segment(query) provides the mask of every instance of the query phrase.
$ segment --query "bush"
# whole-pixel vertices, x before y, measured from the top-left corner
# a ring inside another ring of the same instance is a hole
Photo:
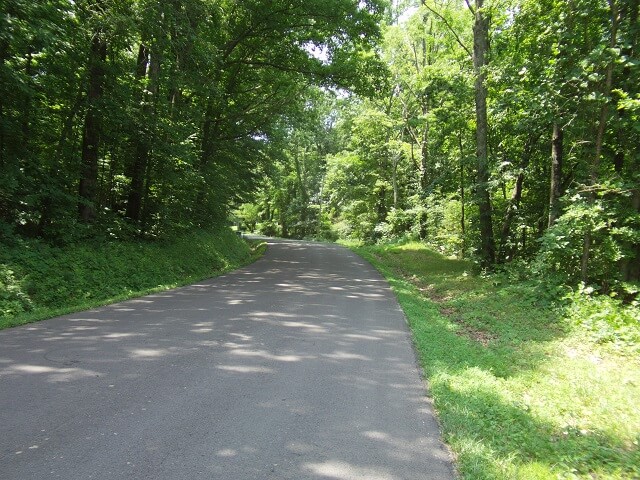
[[[0,317],[14,315],[32,310],[33,305],[31,300],[27,294],[23,292],[21,283],[16,280],[13,271],[9,269],[6,265],[0,263]]]
[[[637,299],[626,305],[621,301],[609,295],[596,295],[595,289],[580,284],[579,288],[565,297],[569,302],[567,309],[567,317],[576,325],[582,327],[597,343],[623,343],[631,346],[635,345],[635,349],[640,349],[640,305]]]
[[[271,221],[265,221],[263,222],[257,223],[256,228],[257,232],[262,235],[269,236],[277,236],[281,233],[279,226],[275,222]]]
[[[621,266],[624,261],[635,261],[637,253],[634,246],[640,244],[640,213],[634,208],[629,200],[632,191],[632,187],[621,185],[600,185],[587,192],[578,192],[564,198],[566,205],[564,213],[556,222],[541,238],[541,247],[535,262],[535,268],[543,275],[550,273],[558,274],[564,283],[574,286],[583,281],[589,284],[597,284],[606,292],[622,278]],[[590,237],[589,259],[586,278],[582,278],[581,265],[586,234]]]

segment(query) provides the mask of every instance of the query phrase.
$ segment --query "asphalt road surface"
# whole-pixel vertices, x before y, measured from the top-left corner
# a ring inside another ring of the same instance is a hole
[[[216,279],[117,304],[0,332],[0,478],[15,480],[46,479],[212,479],[229,480],[270,479],[409,480],[451,479],[455,477],[449,455],[442,442],[415,358],[404,316],[386,282],[371,266],[342,246],[270,239],[267,254],[253,265]]]

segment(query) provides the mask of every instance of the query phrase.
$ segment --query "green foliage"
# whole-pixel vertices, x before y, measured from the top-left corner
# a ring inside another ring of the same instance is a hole
[[[80,309],[95,305],[142,294],[157,289],[164,289],[217,275],[251,261],[250,247],[234,233],[227,229],[216,231],[193,231],[177,237],[160,241],[112,241],[108,242],[86,241],[59,247],[35,240],[20,240],[4,247],[0,256],[0,271],[2,283],[0,287],[0,326],[9,326],[47,317],[60,312]]]
[[[255,232],[257,224],[260,218],[260,210],[258,205],[247,203],[241,205],[235,210],[234,215],[240,223],[240,230],[251,232]]]
[[[589,264],[589,281],[609,289],[620,279],[620,261],[627,257],[633,258],[635,252],[629,251],[628,246],[640,242],[640,214],[629,206],[627,201],[628,193],[624,190],[611,187],[597,191],[598,197],[594,200],[583,194],[577,193],[566,199],[567,205],[563,214],[552,227],[547,230],[540,240],[541,244],[539,253],[532,267],[542,276],[551,274],[564,283],[575,285],[582,280],[581,271],[585,235],[589,235],[591,242]]]
[[[379,39],[383,3],[377,0],[362,2],[312,0],[224,2],[192,0],[186,2],[128,1],[46,1],[0,0],[0,170],[0,234],[16,234],[63,244],[108,232],[119,238],[137,235],[160,238],[222,222],[234,206],[250,200],[275,155],[283,155],[284,145],[278,141],[284,124],[296,122],[311,87],[340,88],[371,95],[385,83],[386,69],[374,47]],[[306,218],[299,232],[310,228]],[[324,57],[313,54],[322,50]]]
[[[33,305],[28,295],[24,292],[21,284],[15,279],[14,272],[8,269],[6,265],[0,263],[0,318],[14,316],[31,310]]]
[[[568,302],[567,311],[567,316],[573,323],[586,331],[589,337],[598,343],[608,343],[621,348],[629,348],[636,353],[640,353],[640,302],[635,300],[625,304],[614,295],[596,295],[594,288],[581,286],[565,298]],[[633,293],[638,293],[636,288]]]
[[[389,280],[407,317],[443,430],[444,437],[455,453],[461,478],[494,480],[566,478],[579,479],[635,479],[640,473],[640,413],[636,407],[640,389],[640,374],[636,346],[619,340],[615,349],[604,348],[591,327],[599,322],[626,323],[637,318],[636,310],[581,292],[570,298],[575,304],[566,312],[557,296],[553,305],[538,283],[521,281],[514,277],[472,275],[472,262],[449,259],[419,243],[352,247],[376,266]],[[599,312],[603,301],[607,303],[606,321]]]

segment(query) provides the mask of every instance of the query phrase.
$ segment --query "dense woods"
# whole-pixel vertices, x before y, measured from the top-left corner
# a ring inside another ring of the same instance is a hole
[[[446,441],[455,453],[461,479],[640,478],[640,417],[637,407],[640,368],[640,0],[0,0],[0,329],[195,281],[248,264],[267,246],[246,241],[228,228],[290,238],[344,241],[387,276],[409,321]],[[390,447],[403,436],[370,437]]]
[[[382,9],[378,2],[310,1],[190,1],[110,0],[52,1],[3,0],[0,30],[0,127],[0,230],[4,236],[18,235],[64,242],[87,235],[109,235],[115,238],[135,234],[162,236],[172,232],[226,221],[229,207],[251,193],[273,157],[272,139],[286,128],[286,119],[299,111],[311,85],[368,93],[384,81],[384,68],[375,53]]]
[[[287,155],[276,163],[276,171],[253,206],[243,206],[239,213],[267,233],[302,236],[338,236],[377,242],[406,236],[421,239],[449,254],[476,258],[481,266],[513,265],[572,285],[584,280],[609,292],[616,281],[637,281],[640,275],[639,236],[640,231],[639,148],[640,143],[638,53],[638,1],[466,1],[426,0],[395,5],[387,11],[383,28],[382,55],[388,69],[388,86],[370,99],[343,94],[331,102],[311,100],[308,108],[320,116],[299,124],[288,140]],[[623,288],[631,294],[636,288],[627,283]]]
[[[225,224],[232,213],[247,229],[284,237],[353,238],[371,242],[410,237],[427,242],[445,253],[474,259],[485,269],[508,264],[574,285],[581,281],[633,296],[640,273],[640,85],[638,73],[638,0],[500,0],[344,1],[251,1],[53,0],[45,2],[2,0],[0,26],[0,233],[6,243],[15,238],[38,238],[61,245],[85,238],[162,238],[197,227]]]

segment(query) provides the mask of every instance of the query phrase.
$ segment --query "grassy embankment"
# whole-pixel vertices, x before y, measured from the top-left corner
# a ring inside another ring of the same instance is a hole
[[[408,318],[442,426],[445,440],[454,451],[462,478],[471,480],[580,478],[589,479],[640,479],[640,363],[637,346],[622,342],[602,343],[602,338],[575,322],[566,312],[567,306],[546,299],[542,291],[531,284],[501,281],[499,277],[485,278],[471,274],[471,263],[448,259],[418,243],[393,246],[351,247],[370,261],[388,278]]]
[[[88,242],[62,247],[55,247],[39,241],[16,240],[0,249],[0,329],[77,311],[187,284],[224,273],[250,263],[264,251],[264,244],[249,244],[227,228],[216,232],[199,231],[165,241],[136,241]]]

